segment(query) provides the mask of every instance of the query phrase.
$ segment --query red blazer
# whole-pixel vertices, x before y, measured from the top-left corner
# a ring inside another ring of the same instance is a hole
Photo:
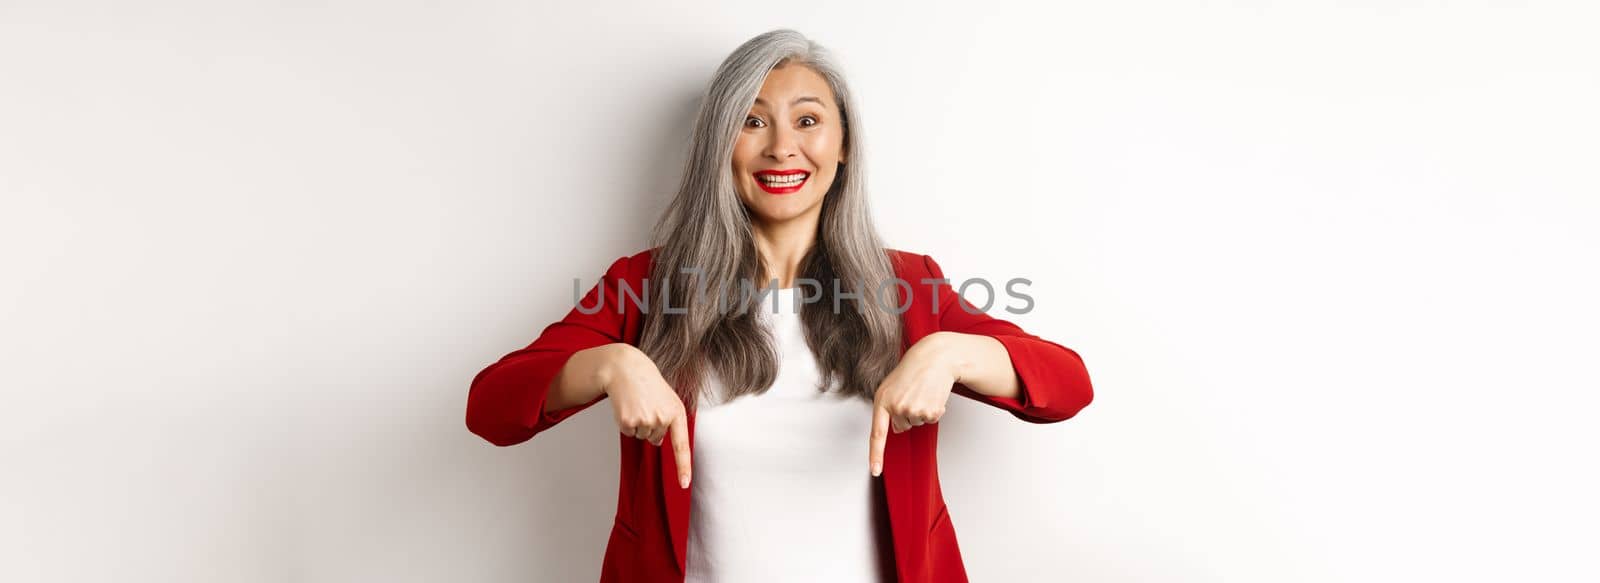
[[[640,291],[652,265],[650,249],[616,260],[581,301],[586,310],[604,301],[604,309],[585,315],[575,307],[560,321],[548,325],[530,345],[506,355],[477,374],[471,383],[466,410],[467,428],[495,445],[508,446],[524,442],[604,398],[605,394],[583,405],[542,413],[550,383],[573,352],[617,341],[637,345],[643,326],[638,304],[619,298],[619,281]],[[1069,419],[1092,401],[1092,389],[1085,365],[1076,351],[1027,333],[1013,323],[976,312],[948,283],[933,289],[921,279],[946,277],[929,256],[889,249],[896,275],[911,285],[910,307],[903,313],[903,351],[927,334],[941,330],[990,336],[1004,344],[1022,386],[1018,399],[989,397],[958,383],[953,392],[1002,409],[1025,421],[1045,424]],[[678,487],[675,459],[666,440],[659,447],[618,432],[621,453],[619,503],[603,559],[601,582],[683,582],[691,490]],[[879,533],[891,540],[897,581],[923,583],[967,581],[954,529],[940,489],[936,456],[937,422],[888,435],[879,492],[888,511],[890,532]],[[862,435],[862,472],[867,472],[867,435]],[[905,287],[899,287],[901,305],[905,305]],[[688,417],[692,447],[693,411]]]

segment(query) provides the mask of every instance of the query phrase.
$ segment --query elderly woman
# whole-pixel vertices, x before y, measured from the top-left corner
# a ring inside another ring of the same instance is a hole
[[[1047,423],[1069,419],[1090,402],[1093,393],[1084,364],[1076,352],[985,314],[960,298],[931,257],[883,247],[870,216],[863,172],[861,121],[844,77],[826,51],[793,30],[775,30],[746,41],[723,62],[706,90],[695,124],[683,179],[647,250],[617,259],[565,318],[546,327],[532,343],[486,367],[471,381],[466,419],[469,430],[500,446],[519,444],[609,396],[621,438],[620,499],[602,565],[602,582],[966,581],[951,518],[941,495],[936,462],[937,426],[952,392],[1001,408],[1028,422]]]

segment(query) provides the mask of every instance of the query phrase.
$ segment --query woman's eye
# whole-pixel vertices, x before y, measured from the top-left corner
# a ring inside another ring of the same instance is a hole
[[[752,116],[746,118],[745,125],[748,127],[761,127],[762,122],[759,118]]]
[[[801,123],[802,127],[808,127],[816,125],[819,121],[815,117],[811,116],[805,116],[801,118]]]

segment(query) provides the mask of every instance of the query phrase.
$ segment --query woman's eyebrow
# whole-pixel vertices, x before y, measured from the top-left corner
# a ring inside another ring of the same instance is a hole
[[[811,96],[802,96],[796,98],[791,102],[791,106],[804,102],[812,102],[817,104],[820,106],[824,104],[819,98]],[[765,106],[769,106],[768,102],[758,97],[755,100],[755,104]]]

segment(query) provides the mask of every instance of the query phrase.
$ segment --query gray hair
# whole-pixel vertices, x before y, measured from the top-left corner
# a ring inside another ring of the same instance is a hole
[[[821,301],[802,303],[800,315],[808,345],[817,357],[821,392],[838,383],[842,391],[871,400],[877,387],[898,362],[902,331],[899,312],[874,308],[880,283],[894,278],[892,265],[871,218],[866,194],[860,113],[840,69],[828,51],[794,30],[780,29],[760,34],[737,47],[722,63],[708,85],[696,116],[682,179],[674,198],[654,228],[651,285],[675,298],[696,298],[696,288],[718,290],[745,282],[768,282],[751,230],[751,218],[736,191],[731,161],[737,136],[770,70],[793,63],[812,69],[827,81],[841,114],[847,163],[841,163],[822,203],[816,242],[800,262],[800,277],[823,282]],[[748,309],[719,310],[695,301],[682,314],[654,308],[646,313],[640,345],[690,407],[697,403],[703,374],[714,370],[725,386],[727,398],[765,391],[775,380],[779,362],[774,339],[757,319],[756,299],[739,294]],[[836,301],[834,288],[858,295],[867,301]],[[684,274],[685,269],[696,269],[699,283]],[[837,303],[857,309],[834,309]]]

